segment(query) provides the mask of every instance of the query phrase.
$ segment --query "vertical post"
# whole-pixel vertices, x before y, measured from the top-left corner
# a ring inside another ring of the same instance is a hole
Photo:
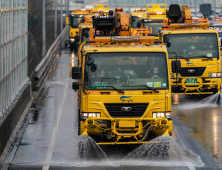
[[[65,16],[67,16],[67,0],[65,0]]]
[[[46,28],[45,13],[45,0],[42,0],[42,8],[43,6],[42,13],[42,18],[43,16],[42,25],[42,56],[43,58],[46,52]]]
[[[68,0],[68,11],[67,15],[69,15],[69,1],[71,0]]]
[[[195,15],[197,15],[197,0],[195,0]]]
[[[213,0],[215,1],[214,7],[215,5],[215,9],[214,9],[215,11],[214,16],[216,22],[216,4],[217,6],[216,1],[217,0]]]
[[[55,3],[54,5],[55,11],[55,40],[57,37],[57,0],[55,0],[54,4]]]
[[[61,33],[63,29],[63,0],[61,0]]]

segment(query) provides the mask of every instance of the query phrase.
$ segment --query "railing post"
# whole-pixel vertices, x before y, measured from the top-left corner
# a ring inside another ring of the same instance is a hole
[[[61,2],[61,33],[63,29],[63,0],[59,1]]]
[[[43,7],[42,12],[42,19],[43,17],[42,24],[42,56],[43,58],[46,52],[46,28],[45,13],[45,0],[42,0],[42,9]]]
[[[57,37],[57,0],[55,0],[54,4],[55,2],[54,6],[55,10],[54,8],[55,12],[55,40]]]

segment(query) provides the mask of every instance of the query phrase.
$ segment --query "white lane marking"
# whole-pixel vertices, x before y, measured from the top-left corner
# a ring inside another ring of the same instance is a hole
[[[196,170],[193,164],[192,163],[187,161],[187,163],[189,170]]]
[[[43,166],[43,169],[41,170],[48,170],[49,168],[49,166]]]
[[[65,102],[65,101],[67,94],[68,88],[68,84],[66,84],[63,91],[63,94],[56,117],[54,124],[53,130],[50,141],[48,149],[46,155],[45,159],[45,163],[49,163],[51,160],[54,147],[55,143],[58,130],[59,124],[63,109]],[[49,166],[43,166],[42,170],[48,170],[49,168]]]

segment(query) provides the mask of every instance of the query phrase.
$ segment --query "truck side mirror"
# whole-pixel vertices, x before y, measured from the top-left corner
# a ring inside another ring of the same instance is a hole
[[[83,18],[82,20],[81,18],[81,23],[84,23],[85,22],[85,18]]]
[[[75,37],[75,42],[79,42],[80,41],[80,37],[81,36],[77,35]]]
[[[70,25],[69,20],[69,16],[67,16],[66,19],[66,25]]]
[[[181,61],[179,60],[174,60],[171,62],[172,72],[175,73],[180,73],[181,71]]]
[[[137,28],[140,28],[141,26],[140,22],[137,23]]]
[[[163,42],[166,44],[169,42],[169,38],[165,37],[164,36]]]
[[[73,82],[72,85],[72,89],[75,90],[75,93],[78,89],[79,91],[79,82]]]
[[[81,79],[81,67],[72,67],[72,79]]]

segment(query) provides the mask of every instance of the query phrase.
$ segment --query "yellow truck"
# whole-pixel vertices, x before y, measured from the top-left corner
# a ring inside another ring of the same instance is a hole
[[[76,9],[67,17],[66,18],[66,24],[70,26],[70,34],[69,38],[70,42],[70,49],[71,51],[76,49],[76,43],[75,36],[78,35],[78,28],[81,23],[85,22],[84,17],[84,15],[89,14],[91,10],[92,9]]]
[[[92,16],[101,11],[109,11],[109,4],[94,4],[93,3],[92,8],[88,9],[75,9],[66,19],[66,24],[69,25],[70,25],[70,50],[76,50],[77,48],[77,43],[75,39],[75,36],[78,35],[79,28],[78,28],[80,24],[85,22],[84,16],[87,15],[92,15]]]
[[[77,46],[78,48],[80,44],[81,45],[84,41],[88,41],[90,37],[90,29],[92,26],[92,15],[85,15],[85,22],[80,24],[78,28],[79,32],[78,37],[79,35],[78,39],[76,35],[75,39],[78,41],[75,41],[79,44]]]
[[[110,8],[109,4],[92,4],[91,7],[92,5],[92,9],[90,10],[95,11],[99,11],[97,12],[101,11],[105,12],[110,10]]]
[[[171,119],[171,88],[170,75],[168,65],[168,55],[166,47],[162,42],[155,42],[155,36],[119,36],[113,31],[116,27],[114,16],[95,16],[94,21],[94,26],[95,32],[101,29],[100,35],[96,35],[93,41],[87,41],[80,46],[79,54],[81,61],[78,66],[72,68],[72,78],[79,81],[73,82],[72,87],[75,91],[79,90],[79,135],[90,135],[99,145],[132,144],[140,144],[148,142],[152,139],[161,135],[172,135],[173,123]],[[177,70],[180,69],[178,64]]]
[[[179,5],[171,5],[167,14],[168,19],[165,20],[163,28],[160,30],[159,37],[166,43],[167,49],[169,53],[169,57],[170,61],[177,59],[181,62],[181,68],[180,73],[177,74],[172,72],[174,68],[171,64],[171,78],[172,92],[175,94],[184,94],[188,95],[199,94],[211,94],[220,93],[221,85],[221,56],[219,40],[218,33],[215,27],[210,27],[210,23],[206,22],[209,20],[199,20],[195,23],[192,19],[191,14],[191,10],[185,5],[182,6],[182,12]]]
[[[141,16],[142,18],[145,14],[146,16],[146,10],[142,9],[135,9],[135,11],[130,13],[130,24],[131,28],[135,29],[136,28],[140,28],[141,24],[140,23]]]
[[[140,20],[140,27],[143,28],[148,27],[148,29],[152,28],[152,35],[156,36],[157,37],[158,35],[159,30],[162,28],[163,24],[163,19],[167,18],[166,17],[166,12],[167,8],[166,4],[147,4],[147,11],[146,15],[143,16]],[[157,39],[159,38],[155,38]]]

